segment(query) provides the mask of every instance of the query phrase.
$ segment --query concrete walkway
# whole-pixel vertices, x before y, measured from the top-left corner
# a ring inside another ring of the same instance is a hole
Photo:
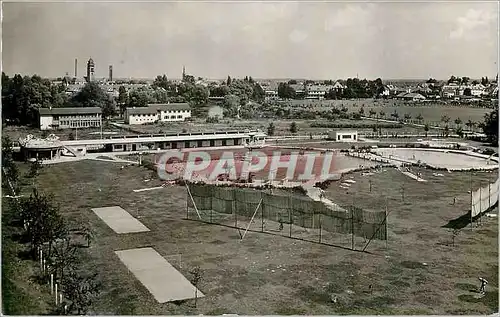
[[[195,297],[195,293],[198,298],[205,296],[194,286],[162,256],[152,248],[141,248],[117,251],[115,253],[125,265],[148,290],[153,295],[157,302],[162,303],[190,299]]]

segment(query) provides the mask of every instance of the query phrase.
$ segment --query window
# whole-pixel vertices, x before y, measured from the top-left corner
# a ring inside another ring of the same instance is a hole
[[[342,138],[345,139],[351,139],[351,135],[349,134],[345,134],[347,135],[342,135]]]
[[[182,119],[182,115],[178,115],[177,117],[178,119]]]

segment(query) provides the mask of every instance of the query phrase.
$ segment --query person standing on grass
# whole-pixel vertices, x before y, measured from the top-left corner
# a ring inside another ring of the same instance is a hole
[[[481,280],[481,285],[479,291],[479,293],[484,295],[485,293],[485,288],[488,283],[488,281],[480,277],[479,278],[480,282]]]

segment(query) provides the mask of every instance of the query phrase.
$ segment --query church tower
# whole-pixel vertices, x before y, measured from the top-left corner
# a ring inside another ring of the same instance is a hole
[[[90,58],[87,63],[87,82],[90,82],[94,80],[94,76],[95,66],[94,61]]]
[[[182,81],[184,81],[186,77],[185,66],[183,66],[182,79]]]

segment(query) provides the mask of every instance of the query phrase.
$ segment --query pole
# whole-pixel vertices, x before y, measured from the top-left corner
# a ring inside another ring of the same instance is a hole
[[[354,243],[355,245],[354,236],[354,217],[353,208],[351,204],[351,247],[353,251],[354,249]]]
[[[321,219],[322,221],[321,214],[322,213],[319,213],[319,243],[322,243],[322,224]]]
[[[57,297],[58,289],[58,285],[56,282],[55,287],[55,302],[56,306],[58,302],[58,295]]]
[[[237,222],[238,223],[237,211],[235,207],[236,203],[235,202],[235,190],[232,190],[233,195],[232,204],[232,210],[234,211],[235,217],[235,228],[238,228]]]
[[[186,188],[186,219],[189,219],[189,194]]]
[[[289,236],[291,239],[292,235],[292,222],[291,205],[291,198],[290,193],[288,197],[289,203],[289,209],[288,207],[289,215]]]
[[[481,224],[481,216],[483,211],[482,208],[482,181],[480,181],[479,196],[480,200],[479,198],[479,217],[478,219]]]
[[[471,211],[470,221],[471,223],[471,232],[473,229],[473,211],[474,207],[473,202],[472,182],[472,171],[471,169],[470,176],[470,193]]]
[[[385,215],[385,226],[386,242],[386,250],[388,250],[388,223],[387,225],[388,219],[388,209],[387,196],[386,198]]]
[[[53,274],[51,274],[50,277],[50,286],[51,294],[53,294],[53,285],[54,287],[53,280]]]
[[[264,232],[264,218],[263,203],[261,206],[261,232]],[[261,197],[261,201],[263,201],[263,200]],[[262,193],[261,196],[262,197]]]

